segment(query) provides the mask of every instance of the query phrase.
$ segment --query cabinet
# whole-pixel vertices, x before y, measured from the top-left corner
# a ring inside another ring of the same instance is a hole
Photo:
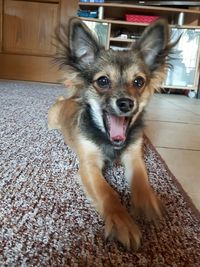
[[[52,33],[57,24],[58,14],[58,5],[53,3],[47,3],[27,2],[25,5],[23,1],[6,1],[4,8],[4,19],[3,30],[4,34],[3,43],[4,52],[9,53],[22,53],[28,55],[52,55],[57,51],[52,41]]]
[[[55,28],[61,23],[67,23],[69,16],[76,14],[78,1],[71,1],[70,4],[68,0],[33,0],[29,1],[17,0],[0,0],[0,63],[0,78],[7,79],[25,80],[47,82],[56,82],[59,80],[60,76],[58,69],[52,62],[53,57],[56,52],[56,42],[54,36]]]
[[[176,45],[174,54],[171,59],[172,68],[168,72],[167,78],[165,83],[165,87],[172,88],[180,88],[197,91],[198,87],[199,70],[198,65],[199,67],[200,47],[200,29],[172,28],[172,40],[176,40],[180,35],[181,37],[179,43]]]
[[[81,18],[94,30],[96,30],[99,23],[105,26],[104,33],[106,33],[106,38],[104,38],[104,44],[107,49],[110,47],[114,49],[126,49],[130,43],[138,39],[144,29],[149,24],[145,23],[133,23],[125,20],[125,14],[150,15],[162,17],[168,20],[170,24],[172,39],[182,34],[180,41],[176,47],[174,57],[170,62],[174,65],[174,69],[169,70],[167,78],[164,87],[170,88],[181,89],[198,90],[199,72],[200,39],[200,11],[198,10],[174,8],[170,7],[145,6],[117,3],[93,3],[79,2],[79,9],[84,10],[96,10],[103,7],[104,15],[102,19],[94,18]],[[181,25],[180,26],[180,17],[182,17]],[[125,36],[129,38],[121,38]]]

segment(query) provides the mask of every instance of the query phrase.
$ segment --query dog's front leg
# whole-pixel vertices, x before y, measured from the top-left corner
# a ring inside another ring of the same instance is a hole
[[[122,161],[125,166],[125,174],[127,178],[130,183],[132,194],[134,216],[139,217],[144,217],[148,220],[152,220],[155,221],[162,216],[163,208],[162,204],[153,191],[149,183],[146,169],[144,161],[142,155],[142,138],[136,142],[136,143],[129,147],[122,157]]]
[[[80,145],[79,147],[80,169],[80,174],[82,182],[86,192],[93,201],[97,209],[103,217],[105,221],[105,234],[106,238],[116,238],[120,242],[127,248],[132,247],[136,249],[139,247],[141,234],[137,226],[133,222],[130,216],[126,210],[121,204],[120,199],[118,195],[105,180],[102,174],[103,163],[104,164],[102,155],[100,150],[96,146],[91,143],[87,141],[81,148],[82,152],[80,150]]]

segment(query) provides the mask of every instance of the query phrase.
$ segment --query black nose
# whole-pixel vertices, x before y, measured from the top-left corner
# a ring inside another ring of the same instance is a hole
[[[120,110],[121,111],[125,113],[131,111],[134,105],[133,101],[131,99],[127,98],[121,98],[116,101],[117,105]]]

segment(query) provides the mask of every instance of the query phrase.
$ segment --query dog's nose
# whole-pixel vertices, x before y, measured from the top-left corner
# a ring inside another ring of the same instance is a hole
[[[125,113],[126,113],[132,110],[132,109],[134,105],[133,101],[131,99],[127,98],[119,98],[121,99],[117,99],[116,103],[118,107],[120,110],[121,111]]]

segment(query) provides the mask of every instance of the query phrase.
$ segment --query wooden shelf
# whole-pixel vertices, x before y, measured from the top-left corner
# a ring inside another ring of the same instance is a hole
[[[184,24],[178,27],[193,28],[198,28],[200,24],[200,10],[193,9],[179,8],[168,7],[152,6],[134,5],[130,4],[114,3],[93,3],[79,2],[79,7],[82,9],[89,9],[94,10],[101,6],[104,7],[104,18],[101,22],[107,22],[107,23],[127,25],[146,26],[149,24],[145,23],[133,23],[125,21],[125,14],[130,14],[153,15],[162,17],[168,20],[172,25],[177,27],[178,21],[179,15],[180,13],[184,13]]]
[[[178,13],[182,12],[190,14],[200,14],[200,11],[198,10],[192,9],[186,9],[167,7],[150,6],[134,5],[130,4],[112,3],[97,3],[83,2],[79,2],[79,6],[95,6],[99,7],[100,6],[114,8],[124,8],[131,9],[139,11],[150,12],[156,12],[154,13],[163,12]]]
[[[115,42],[120,42],[131,43],[135,41],[137,39],[133,39],[127,38],[128,39],[115,37],[110,37],[110,41]]]
[[[192,90],[196,91],[196,89],[193,85],[189,86],[191,85],[182,86],[172,85],[174,86],[170,85],[163,85],[163,88],[174,89],[190,90]]]
[[[120,20],[110,19],[101,19],[95,18],[79,17],[83,20],[98,22],[107,23],[115,24],[130,25],[141,26],[145,27],[150,24],[146,23],[134,23]]]
[[[108,19],[89,18],[87,17],[80,17],[81,20],[83,20],[97,22],[107,23],[116,24],[124,25],[137,26],[145,27],[149,25],[149,23],[136,23],[124,21],[120,20]],[[200,29],[200,26],[192,25],[184,25],[170,24],[169,26],[173,28],[173,27],[187,29]]]

